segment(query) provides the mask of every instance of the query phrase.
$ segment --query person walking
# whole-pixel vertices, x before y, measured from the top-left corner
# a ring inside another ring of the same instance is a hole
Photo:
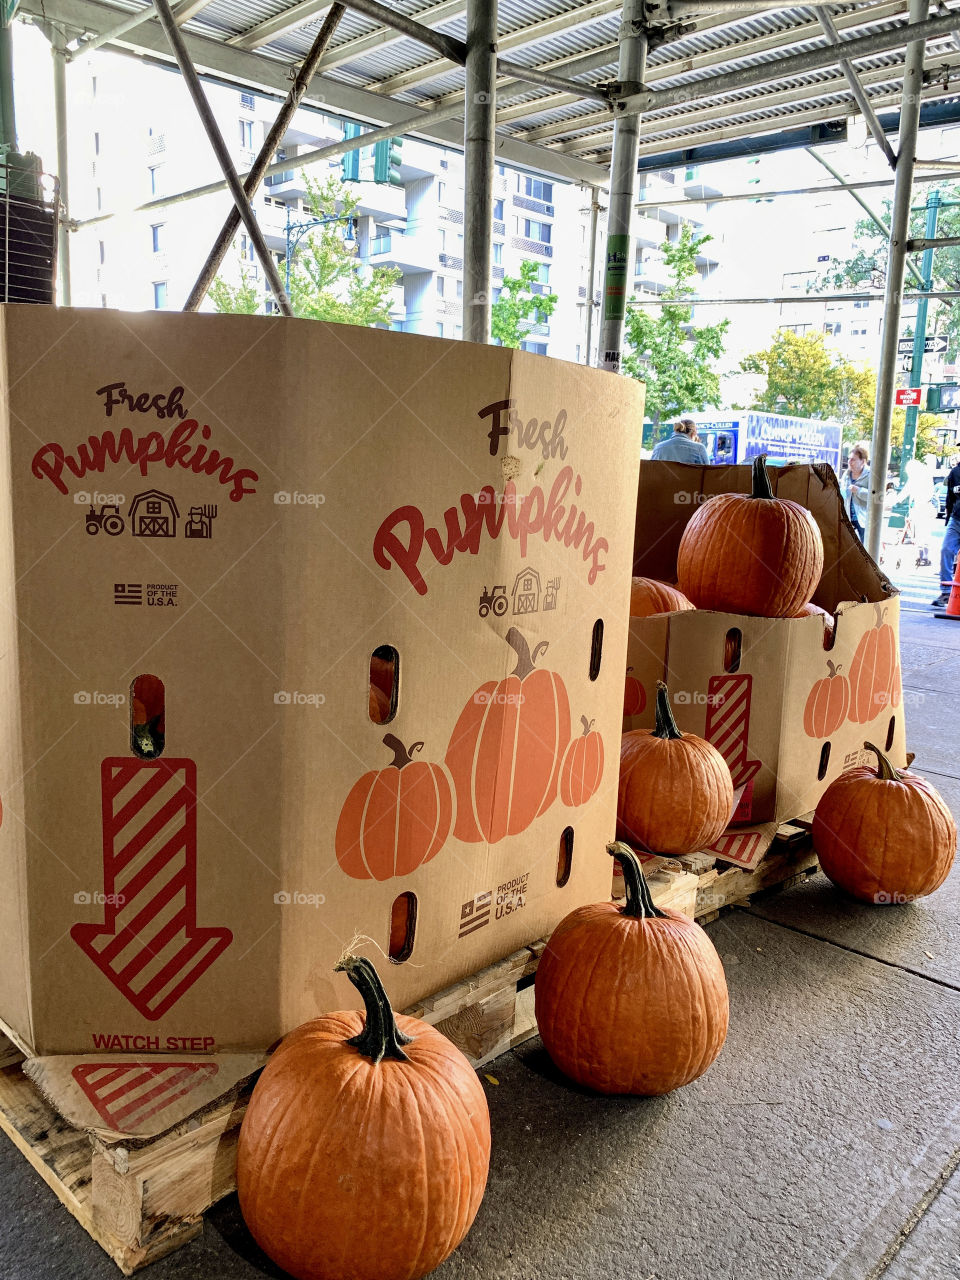
[[[960,545],[960,462],[949,471],[946,483],[946,527],[941,547],[940,566],[940,579],[941,593],[931,604],[936,608],[944,608],[948,602],[954,576],[954,565]]]
[[[840,481],[840,488],[845,510],[861,542],[863,541],[868,502],[870,474],[869,465],[869,443],[861,440],[851,448],[847,467]]]
[[[672,438],[659,442],[652,451],[651,460],[661,460],[681,462],[702,465],[709,465],[709,459],[705,446],[696,438],[697,430],[695,422],[690,417],[683,417],[675,424]]]

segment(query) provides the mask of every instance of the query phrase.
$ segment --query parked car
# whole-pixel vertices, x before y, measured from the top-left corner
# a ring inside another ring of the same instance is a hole
[[[937,505],[937,519],[946,519],[946,505],[947,487],[946,485],[947,473],[934,473],[934,495]]]

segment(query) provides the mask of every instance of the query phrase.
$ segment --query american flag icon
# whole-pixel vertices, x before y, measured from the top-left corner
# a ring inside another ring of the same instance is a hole
[[[478,894],[472,899],[464,903],[461,907],[458,937],[462,939],[489,923],[491,914],[492,890],[487,890]]]
[[[132,1132],[177,1100],[213,1078],[218,1073],[218,1064],[211,1062],[178,1062],[146,1063],[130,1060],[113,1063],[86,1063],[73,1067],[72,1075],[101,1118],[112,1128],[124,1132]]]
[[[143,583],[114,583],[114,603],[120,605],[143,605]]]

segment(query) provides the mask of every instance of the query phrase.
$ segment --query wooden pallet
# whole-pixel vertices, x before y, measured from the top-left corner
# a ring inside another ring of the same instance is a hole
[[[0,1126],[82,1226],[128,1275],[182,1245],[202,1231],[202,1213],[235,1188],[236,1145],[240,1126],[256,1075],[245,1077],[228,1093],[155,1138],[143,1139],[97,1135],[68,1124],[21,1070],[25,1055],[0,1033]],[[546,940],[542,938],[406,1011],[440,1028],[478,1068],[536,1033],[533,980]],[[768,874],[736,872],[744,880],[728,881],[728,871],[681,866],[681,859],[665,861],[647,875],[654,901],[691,915],[707,902],[706,893],[728,893],[728,901],[742,901],[745,894],[795,872],[793,862],[773,861]]]
[[[788,888],[814,874],[820,866],[810,841],[809,822],[798,820],[793,823],[781,824],[767,853],[756,869],[751,871],[726,863],[712,855],[696,854],[678,857],[676,861],[689,873],[697,875],[698,881],[694,916],[700,924],[705,924],[715,919],[723,909],[748,903],[755,894]]]

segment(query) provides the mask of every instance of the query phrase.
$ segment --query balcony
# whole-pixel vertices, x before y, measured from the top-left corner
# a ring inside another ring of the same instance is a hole
[[[551,244],[532,240],[521,237],[513,237],[511,240],[511,246],[523,252],[539,254],[549,258],[553,257],[553,248]]]
[[[644,255],[635,266],[634,279],[636,284],[645,289],[656,292],[660,292],[666,288],[671,281],[669,270],[662,257],[657,254]]]
[[[659,246],[666,237],[666,224],[657,217],[641,212],[636,219],[634,233],[639,244],[650,246]]]
[[[392,230],[376,237],[370,241],[368,263],[372,267],[382,266],[399,268],[404,274],[411,274],[435,271],[437,263],[436,243],[433,237],[412,235],[398,230]]]

